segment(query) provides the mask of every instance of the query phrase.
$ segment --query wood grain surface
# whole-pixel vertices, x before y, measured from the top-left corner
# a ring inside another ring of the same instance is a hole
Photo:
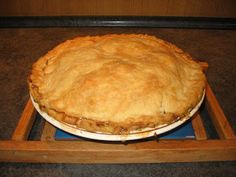
[[[58,163],[151,163],[172,162],[205,161],[213,161],[236,160],[236,141],[226,140],[203,140],[199,141],[193,140],[173,140],[171,141],[165,140],[157,142],[153,141],[149,142],[143,142],[131,144],[107,144],[85,141],[0,141],[0,162],[4,161],[13,162],[35,162]]]
[[[30,132],[35,119],[35,115],[36,111],[34,108],[32,103],[31,100],[29,100],[26,105],[20,118],[17,126],[12,136],[12,140],[27,140],[28,137]]]
[[[6,1],[0,0],[0,16],[169,16],[212,17],[236,17],[236,1],[232,0],[164,0],[49,0],[34,0],[36,1],[28,0],[10,0]]]

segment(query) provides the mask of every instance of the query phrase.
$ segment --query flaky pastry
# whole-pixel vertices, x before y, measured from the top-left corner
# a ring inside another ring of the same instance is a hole
[[[194,108],[201,98],[205,87],[205,78],[200,65],[196,62],[186,53],[172,44],[152,36],[137,34],[109,34],[111,35],[78,37],[60,44],[38,60],[33,66],[31,74],[28,80],[30,93],[33,98],[39,105],[41,110],[57,120],[87,131],[115,134],[123,134],[141,130],[145,128],[155,128],[165,124],[170,124],[179,119],[187,115]]]

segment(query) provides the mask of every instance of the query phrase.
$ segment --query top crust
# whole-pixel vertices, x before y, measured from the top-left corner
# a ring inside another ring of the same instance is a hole
[[[205,86],[205,77],[199,64],[192,60],[190,56],[174,45],[152,36],[131,34],[123,34],[119,35],[113,34],[114,35],[78,37],[62,43],[42,57],[33,65],[32,72],[28,81],[31,95],[45,112],[57,119],[87,130],[118,134],[123,130],[127,131],[136,130],[147,127],[154,127],[164,124],[168,124],[188,114],[191,110],[199,101],[203,93]]]

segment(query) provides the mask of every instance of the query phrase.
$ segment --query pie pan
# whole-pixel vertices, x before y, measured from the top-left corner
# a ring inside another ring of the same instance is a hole
[[[84,130],[63,122],[61,122],[50,116],[46,113],[41,110],[39,106],[34,100],[32,96],[30,94],[30,97],[35,108],[42,117],[47,121],[56,127],[64,131],[78,136],[95,140],[112,141],[121,141],[136,140],[150,137],[162,134],[175,128],[179,126],[185,122],[189,119],[197,112],[201,105],[204,99],[205,95],[205,90],[204,90],[201,98],[197,105],[193,108],[187,116],[179,118],[174,122],[170,124],[165,124],[158,127],[152,128],[146,128],[139,131],[134,131],[124,135],[112,134],[106,134],[99,132],[91,132]]]

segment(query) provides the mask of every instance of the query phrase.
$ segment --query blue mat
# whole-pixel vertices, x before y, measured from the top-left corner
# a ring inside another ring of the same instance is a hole
[[[191,121],[187,121],[187,122],[180,126],[172,130],[158,136],[158,138],[163,139],[194,139],[195,137],[195,136]],[[58,129],[57,128],[55,135],[55,139],[58,140],[75,140],[80,138],[80,137],[66,132],[62,130]]]

